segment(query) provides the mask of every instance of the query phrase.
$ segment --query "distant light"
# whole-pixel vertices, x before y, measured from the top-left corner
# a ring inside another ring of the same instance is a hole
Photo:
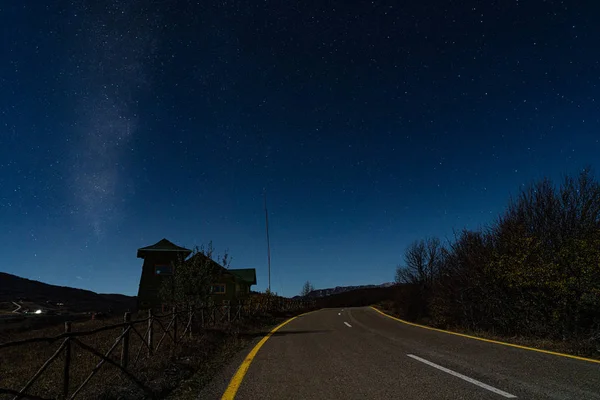
[[[35,314],[41,314],[42,312],[43,311],[39,309],[35,311]]]

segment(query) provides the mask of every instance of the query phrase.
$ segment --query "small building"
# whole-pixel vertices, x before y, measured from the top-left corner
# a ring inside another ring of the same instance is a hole
[[[173,274],[175,265],[179,262],[195,262],[194,257],[207,257],[200,253],[188,258],[192,251],[183,247],[178,246],[166,239],[162,239],[156,244],[138,249],[136,257],[144,259],[138,294],[138,309],[146,309],[161,306],[160,291],[164,278]],[[211,260],[214,270],[215,279],[210,288],[210,300],[216,304],[239,300],[249,295],[252,285],[256,285],[256,269],[228,269]]]

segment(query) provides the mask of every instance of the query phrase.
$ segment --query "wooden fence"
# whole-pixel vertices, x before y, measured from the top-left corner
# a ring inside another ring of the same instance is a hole
[[[154,397],[153,390],[134,374],[144,361],[152,357],[168,344],[170,354],[174,353],[176,346],[186,338],[192,336],[194,329],[202,329],[212,326],[224,326],[270,312],[291,312],[310,308],[313,303],[284,299],[270,298],[232,305],[226,304],[180,310],[174,307],[169,313],[156,314],[149,310],[145,318],[132,320],[132,314],[128,312],[124,314],[123,322],[104,326],[92,330],[77,332],[72,330],[72,322],[64,322],[64,333],[51,337],[42,337],[32,338],[0,344],[0,363],[2,359],[2,350],[22,346],[43,343],[51,344],[60,343],[55,351],[19,389],[2,388],[3,379],[0,375],[0,398],[10,398],[14,400],[24,398],[44,400],[49,398],[28,392],[32,387],[48,369],[60,359],[62,363],[60,367],[61,381],[59,399],[74,399],[81,395],[82,391],[107,363],[117,369],[119,373],[133,383],[150,398]],[[98,362],[78,385],[72,382],[73,370],[72,364],[74,350],[80,356],[84,351],[94,356]],[[83,338],[96,336],[111,330],[119,330],[118,335],[109,349],[104,352],[84,342]]]

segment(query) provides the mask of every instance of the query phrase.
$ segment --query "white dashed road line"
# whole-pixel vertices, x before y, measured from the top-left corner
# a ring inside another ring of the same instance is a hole
[[[344,322],[345,325],[349,327],[352,327],[348,322]]]
[[[447,373],[457,377],[478,386],[507,398],[516,398],[516,396],[481,382],[451,370],[419,357],[411,354],[407,354],[407,356]]]

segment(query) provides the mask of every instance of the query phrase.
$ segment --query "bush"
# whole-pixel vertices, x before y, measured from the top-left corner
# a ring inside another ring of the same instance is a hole
[[[406,266],[397,268],[397,280],[412,284],[410,289],[400,300],[400,314],[412,320],[428,318],[436,326],[485,330],[506,335],[524,335],[563,340],[579,341],[598,346],[600,341],[600,186],[589,170],[585,170],[575,177],[566,177],[560,187],[555,187],[547,178],[522,190],[517,198],[512,200],[504,214],[487,229],[477,232],[465,230],[459,233],[453,242],[442,248],[434,238],[416,242],[408,248],[405,258]],[[434,261],[426,256],[435,254]]]

